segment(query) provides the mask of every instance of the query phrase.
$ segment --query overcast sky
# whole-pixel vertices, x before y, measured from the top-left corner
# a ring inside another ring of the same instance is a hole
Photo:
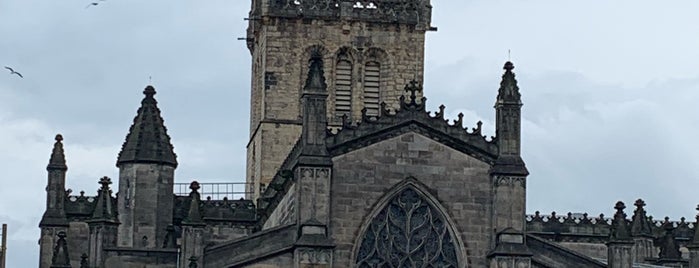
[[[528,212],[582,212],[611,214],[617,199],[630,204],[638,197],[646,199],[648,212],[656,218],[684,216],[693,220],[699,197],[699,152],[696,140],[699,133],[699,69],[699,27],[695,20],[699,1],[603,0],[573,1],[548,0],[433,0],[433,23],[440,31],[427,33],[425,92],[431,111],[443,103],[452,119],[461,111],[471,126],[482,119],[487,132],[493,135],[494,101],[509,48],[523,98],[522,153],[531,174],[528,180]],[[36,267],[38,262],[39,220],[45,208],[46,167],[55,133],[63,133],[68,170],[67,187],[95,196],[100,176],[118,177],[115,161],[150,77],[180,164],[176,172],[176,182],[222,182],[243,181],[249,116],[250,55],[243,41],[235,40],[245,34],[249,0],[172,1],[108,0],[87,9],[88,0],[0,0],[0,65],[15,68],[25,79],[0,71],[0,197],[0,222],[9,224],[8,267]]]

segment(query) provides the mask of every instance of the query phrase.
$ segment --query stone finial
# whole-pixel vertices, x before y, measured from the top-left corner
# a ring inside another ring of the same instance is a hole
[[[62,142],[64,137],[60,134],[55,135],[55,141],[52,152],[47,169],[48,171],[55,170],[63,170],[63,171],[67,170],[64,151]]]
[[[117,214],[113,206],[112,199],[112,192],[109,186],[112,183],[110,177],[105,176],[99,179],[99,183],[101,186],[98,192],[97,201],[95,208],[92,215],[92,221],[98,221],[114,223],[118,222],[117,218]]]
[[[111,179],[109,177],[105,176],[101,178],[100,177],[99,183],[101,186],[101,190],[109,190],[109,185],[112,184]]]
[[[612,223],[612,229],[610,237],[610,240],[615,241],[624,241],[631,240],[631,238],[627,223],[626,216],[623,210],[627,207],[625,205],[622,201],[618,201],[614,208],[617,210],[614,216]]]
[[[198,258],[194,256],[192,256],[188,259],[189,261],[189,263],[188,268],[198,268],[198,263],[197,265]]]
[[[89,256],[85,253],[84,252],[81,256],[80,268],[89,268],[88,257]]]
[[[143,94],[148,98],[153,98],[153,96],[157,93],[152,85],[149,85],[144,89]]]
[[[635,237],[644,236],[648,237],[652,236],[651,222],[648,219],[647,214],[644,208],[647,204],[641,199],[637,199],[634,204],[636,207],[634,214],[632,218],[631,229],[631,234]]]
[[[50,268],[71,268],[67,244],[66,239],[65,241],[66,234],[63,230],[57,233],[58,238],[54,250],[51,264]]]
[[[190,189],[192,190],[189,195],[190,200],[190,204],[186,218],[182,221],[183,225],[204,225],[201,213],[200,208],[201,197],[198,191],[200,189],[200,185],[197,181],[193,181],[190,185]]]
[[[200,186],[198,182],[196,181],[192,181],[189,188],[194,192],[198,192],[198,191],[200,188]]]
[[[509,72],[510,72],[514,69],[514,65],[511,61],[507,61],[504,65],[503,69]]]
[[[660,259],[665,260],[679,260],[683,258],[679,249],[679,245],[675,239],[673,232],[675,229],[672,222],[670,222],[667,216],[665,221],[661,227],[665,231],[665,235],[662,238],[660,245],[660,250],[659,255]]]

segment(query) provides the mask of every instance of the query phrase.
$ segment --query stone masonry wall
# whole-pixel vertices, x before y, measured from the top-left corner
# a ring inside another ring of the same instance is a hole
[[[293,263],[294,259],[292,253],[286,253],[284,254],[278,255],[274,257],[262,260],[253,264],[243,266],[240,268],[270,268],[289,267],[293,267]]]
[[[252,50],[251,131],[251,141],[248,147],[248,162],[246,180],[259,188],[259,183],[268,184],[300,135],[300,94],[307,77],[308,61],[312,50],[319,48],[324,56],[324,70],[329,93],[327,114],[331,122],[337,122],[338,118],[331,118],[334,113],[334,70],[339,51],[347,51],[351,56],[353,63],[352,96],[352,118],[356,120],[360,117],[364,103],[362,82],[364,64],[369,61],[377,61],[381,62],[380,79],[380,98],[390,106],[398,107],[398,97],[403,94],[403,87],[411,80],[416,79],[421,81],[423,76],[424,42],[425,32],[407,25],[371,23],[359,21],[333,21],[302,19],[263,18],[260,22],[254,34],[255,45]],[[269,132],[283,132],[280,136]]]
[[[290,187],[290,189],[277,206],[266,221],[262,230],[272,228],[278,226],[292,223],[295,219],[296,211],[296,196],[295,185]]]
[[[492,211],[492,186],[488,171],[490,166],[474,158],[452,149],[419,134],[409,133],[333,158],[334,165],[331,192],[331,220],[330,233],[337,246],[334,257],[335,267],[351,267],[354,247],[358,240],[360,227],[369,220],[366,216],[375,209],[376,202],[391,188],[409,176],[415,177],[420,183],[425,184],[429,191],[447,211],[447,215],[454,222],[457,235],[467,248],[461,250],[468,260],[468,267],[487,267],[486,256],[492,240],[489,215]]]

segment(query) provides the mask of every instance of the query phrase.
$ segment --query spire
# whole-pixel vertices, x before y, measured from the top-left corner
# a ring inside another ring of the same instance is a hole
[[[55,137],[55,141],[52,153],[47,168],[48,171],[55,170],[67,170],[63,146],[62,142],[63,138],[61,134],[57,134]]]
[[[135,118],[120,152],[118,157],[117,166],[127,163],[153,163],[166,165],[177,166],[176,155],[173,150],[169,137],[154,96],[156,93],[153,87],[148,85],[143,92],[145,96]]]
[[[200,195],[197,190],[201,188],[197,181],[193,181],[190,185],[191,193],[189,194],[190,200],[190,204],[188,212],[186,217],[183,221],[183,224],[188,225],[203,225],[202,217],[200,209]]]
[[[116,223],[117,219],[115,211],[113,207],[112,198],[111,196],[112,192],[109,186],[112,182],[107,176],[100,178],[99,183],[102,186],[98,192],[97,201],[94,211],[92,215],[92,221],[102,221]]]
[[[304,88],[304,93],[326,93],[327,87],[324,76],[322,57],[319,53],[315,53],[311,56],[308,76]]]
[[[68,252],[66,240],[65,241],[66,233],[63,231],[61,231],[57,234],[59,239],[57,241],[54,249],[53,256],[50,268],[71,268],[69,255]]]
[[[502,77],[502,79],[499,90],[498,89],[497,104],[505,103],[516,104],[521,105],[521,97],[515,76],[515,75],[512,71],[514,68],[513,62],[507,61],[503,68],[505,72]]]
[[[651,237],[652,235],[651,224],[647,217],[645,209],[644,210],[645,202],[641,199],[637,199],[634,204],[636,207],[634,214],[632,218],[631,229],[631,233],[633,237],[644,236]]]
[[[612,230],[610,240],[615,241],[626,241],[631,240],[631,238],[627,224],[626,215],[623,211],[626,208],[624,202],[618,201],[614,207],[617,211],[614,216],[612,223]]]

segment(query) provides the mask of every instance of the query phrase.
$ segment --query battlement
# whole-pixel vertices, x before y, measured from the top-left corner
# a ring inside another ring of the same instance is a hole
[[[551,241],[562,242],[597,243],[604,243],[608,241],[612,228],[612,218],[601,214],[598,216],[590,216],[586,213],[567,213],[567,215],[560,216],[553,212],[549,215],[541,215],[537,210],[534,215],[526,215],[526,222],[527,232]],[[681,245],[685,245],[691,241],[696,227],[696,223],[690,223],[683,217],[678,221],[670,221],[668,217],[663,220],[655,220],[651,217],[646,218],[651,224],[651,236],[656,239],[665,236],[667,228],[672,229],[672,234],[676,241]],[[629,226],[632,224],[632,220],[626,220]]]
[[[262,16],[288,18],[306,18],[330,20],[349,20],[364,21],[382,23],[398,23],[414,25],[421,25],[429,27],[432,7],[428,0],[373,0],[369,1],[365,0],[360,1],[356,0],[258,0],[253,3],[253,19],[257,19],[257,16]]]

